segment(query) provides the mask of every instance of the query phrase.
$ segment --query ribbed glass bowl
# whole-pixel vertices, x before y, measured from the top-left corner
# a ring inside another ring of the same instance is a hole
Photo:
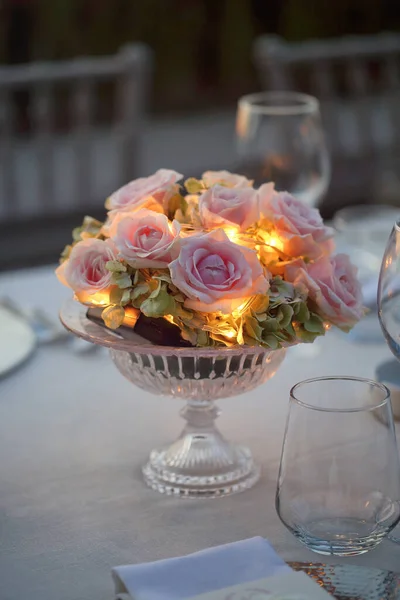
[[[252,486],[259,479],[260,469],[254,462],[250,451],[247,447],[235,445],[225,440],[213,422],[220,413],[213,401],[247,392],[268,380],[274,375],[285,356],[285,349],[273,351],[258,347],[204,348],[158,346],[132,333],[129,340],[121,338],[119,334],[89,320],[86,315],[87,308],[71,299],[63,307],[60,314],[61,321],[68,330],[87,341],[109,347],[112,360],[123,375],[138,387],[152,393],[176,397],[187,401],[180,414],[187,422],[179,438],[170,446],[153,450],[146,465],[142,469],[146,483],[158,492],[185,497],[218,497],[242,491]]]

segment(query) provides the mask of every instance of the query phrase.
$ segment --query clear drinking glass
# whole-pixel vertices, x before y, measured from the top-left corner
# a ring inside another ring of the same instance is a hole
[[[253,179],[257,185],[269,181],[274,181],[276,189],[280,191],[287,191],[301,199],[311,206],[316,206],[326,192],[330,178],[330,162],[320,118],[319,103],[317,99],[308,95],[292,92],[266,92],[248,95],[239,99],[236,124],[237,146],[239,158],[238,171]]]
[[[290,393],[290,403],[281,460],[276,499],[277,512],[284,525],[308,548],[320,554],[346,556],[362,554],[376,547],[400,520],[400,480],[399,461],[391,407],[389,390],[383,385],[369,380],[350,377],[326,377],[307,380],[294,386]]]
[[[398,361],[400,358],[400,221],[396,221],[391,233],[384,253],[379,278],[377,303],[378,301],[378,313],[379,321],[387,343],[391,351]],[[400,526],[390,536],[391,540],[400,544]]]

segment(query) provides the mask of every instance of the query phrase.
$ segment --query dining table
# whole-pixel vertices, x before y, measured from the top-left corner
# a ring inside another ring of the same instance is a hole
[[[337,331],[329,331],[312,345],[302,345],[289,349],[284,361],[273,378],[253,391],[218,402],[222,412],[217,424],[230,440],[248,444],[262,469],[261,479],[253,488],[239,494],[217,499],[187,499],[159,494],[144,484],[140,470],[151,449],[175,439],[182,425],[179,413],[182,404],[176,399],[152,395],[125,380],[113,364],[106,349],[98,346],[76,345],[71,335],[38,345],[29,360],[0,380],[0,600],[110,600],[113,596],[112,567],[183,555],[209,547],[256,536],[266,537],[284,560],[360,565],[400,571],[400,546],[387,539],[369,553],[352,558],[324,557],[307,550],[281,523],[275,509],[276,485],[291,385],[314,376],[351,375],[374,379],[376,366],[392,356],[382,336],[366,342]],[[6,297],[20,306],[39,307],[56,322],[61,304],[71,296],[71,291],[59,283],[52,265],[0,274],[0,298]]]

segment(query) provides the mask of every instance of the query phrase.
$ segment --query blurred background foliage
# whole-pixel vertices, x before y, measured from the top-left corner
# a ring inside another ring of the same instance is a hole
[[[384,30],[400,30],[400,10],[396,0],[250,0],[4,0],[0,1],[1,12],[0,35],[0,62],[10,64],[38,60],[59,60],[81,55],[113,54],[124,44],[135,41],[143,41],[153,49],[155,60],[154,89],[151,111],[161,113],[189,111],[233,105],[239,95],[257,89],[258,85],[251,60],[252,43],[260,33],[276,33],[290,40],[296,40],[343,35],[349,33],[372,33]]]

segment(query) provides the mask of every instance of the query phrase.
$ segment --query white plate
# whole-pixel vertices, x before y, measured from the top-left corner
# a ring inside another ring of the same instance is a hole
[[[30,356],[34,350],[36,345],[36,338],[34,332],[27,322],[4,306],[0,305],[0,378],[24,362]]]

